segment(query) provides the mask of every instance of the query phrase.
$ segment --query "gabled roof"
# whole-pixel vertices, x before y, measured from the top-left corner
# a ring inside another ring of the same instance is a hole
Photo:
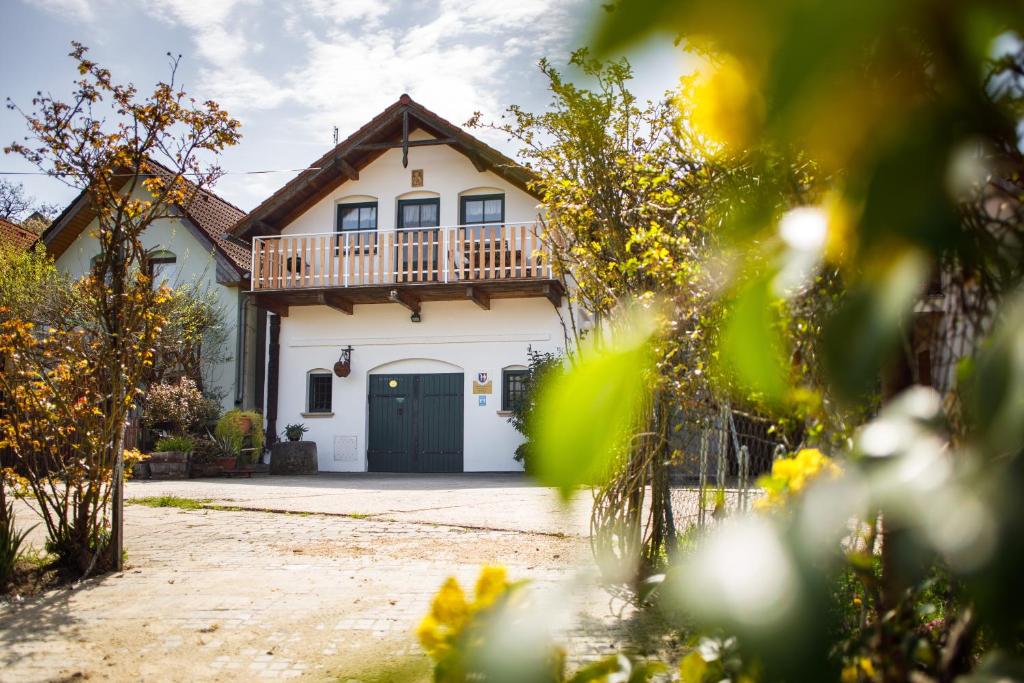
[[[462,129],[403,94],[399,99],[346,139],[338,144],[268,198],[238,222],[231,231],[233,235],[245,238],[253,235],[277,233],[304,211],[346,181],[358,178],[358,172],[402,139],[404,123],[408,120],[408,132],[418,128],[441,140],[470,159],[478,171],[491,171],[515,186],[535,196],[527,187],[533,176],[532,172]]]
[[[245,215],[244,211],[208,190],[204,189],[193,193],[187,202],[176,206],[199,234],[235,272],[235,276],[240,279],[251,267],[250,247],[232,238],[227,231]],[[91,207],[88,192],[83,190],[64,210],[44,232],[40,238],[53,258],[59,258],[96,216]],[[171,174],[170,170],[156,162],[152,162],[159,172]]]
[[[0,246],[9,247],[20,250],[28,249],[37,240],[38,236],[31,231],[5,219],[0,218]]]

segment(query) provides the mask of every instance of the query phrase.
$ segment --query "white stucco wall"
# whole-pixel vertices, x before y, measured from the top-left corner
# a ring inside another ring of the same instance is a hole
[[[440,226],[453,226],[459,223],[459,195],[505,193],[505,217],[507,222],[533,221],[538,215],[538,200],[489,171],[478,172],[468,158],[446,145],[410,147],[408,169],[401,165],[402,149],[390,149],[369,165],[359,171],[359,179],[347,181],[283,229],[284,234],[331,233],[336,227],[336,204],[344,202],[378,201],[378,230],[393,230],[396,224],[398,200],[419,197],[440,197]],[[411,184],[411,172],[414,168],[423,170],[423,187],[414,188]],[[431,139],[423,131],[415,131],[409,135],[412,140]]]
[[[281,325],[278,426],[301,421],[311,430],[304,438],[317,442],[320,471],[362,471],[366,470],[368,378],[369,374],[449,372],[464,372],[464,471],[514,471],[522,468],[512,458],[521,438],[500,412],[502,368],[526,365],[529,347],[553,352],[564,348],[563,330],[552,304],[544,298],[493,300],[489,311],[464,301],[422,303],[421,323],[411,323],[408,310],[396,304],[356,305],[352,317],[322,306],[292,307]],[[344,346],[353,346],[351,375],[343,379],[332,375],[332,417],[305,417],[307,371],[332,368]],[[487,406],[480,406],[471,388],[478,372],[488,372],[494,392],[486,397]],[[347,454],[345,444],[354,446]],[[334,452],[338,436],[339,453]]]
[[[216,280],[216,262],[214,253],[200,242],[185,223],[185,218],[172,219],[160,219],[146,229],[142,236],[142,243],[148,249],[160,249],[172,252],[176,257],[174,268],[164,272],[170,285],[196,282],[216,293],[227,327],[227,336],[222,354],[227,359],[211,366],[203,379],[207,387],[216,388],[222,395],[222,406],[226,409],[234,408],[235,390],[235,362],[237,335],[237,314],[238,288],[218,284]],[[59,269],[77,279],[89,272],[92,258],[99,254],[99,242],[93,235],[95,222],[85,229],[55,262]]]
[[[422,303],[422,323],[411,323],[409,310],[397,304],[356,305],[351,317],[324,306],[292,306],[281,325],[277,428],[300,421],[310,429],[305,438],[317,442],[320,471],[363,471],[367,468],[368,382],[369,374],[455,372],[464,373],[464,413],[463,466],[465,471],[514,471],[522,468],[512,457],[522,438],[500,413],[502,368],[526,366],[528,347],[549,351],[565,348],[562,320],[546,298],[492,300],[488,311],[468,301]],[[330,233],[336,229],[336,204],[346,202],[378,201],[378,231],[395,229],[398,199],[439,196],[441,227],[459,224],[460,195],[505,194],[505,222],[533,222],[538,214],[538,200],[491,172],[478,172],[469,159],[447,145],[410,147],[408,168],[402,167],[400,149],[390,149],[360,171],[358,180],[348,180],[284,228],[283,234]],[[306,415],[307,372],[318,369],[331,370],[343,347],[353,345],[352,374],[344,379],[332,376],[332,417]],[[480,406],[472,390],[473,379],[481,372],[489,373],[494,393],[486,396],[486,406]],[[423,170],[423,187],[412,188],[411,170]],[[420,130],[410,135],[413,140],[430,138]]]

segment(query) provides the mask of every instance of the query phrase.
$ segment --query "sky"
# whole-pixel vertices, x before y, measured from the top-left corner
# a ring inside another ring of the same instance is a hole
[[[67,98],[76,74],[68,54],[72,39],[89,46],[91,58],[110,69],[118,82],[132,81],[144,91],[169,75],[168,53],[182,55],[179,78],[188,93],[200,100],[215,99],[242,123],[243,141],[223,154],[219,164],[229,173],[213,188],[226,199],[248,211],[293,177],[295,173],[245,174],[249,171],[299,169],[317,159],[332,146],[334,125],[343,139],[405,93],[452,122],[463,123],[478,109],[492,121],[511,103],[537,112],[550,99],[536,63],[543,56],[562,66],[573,49],[583,45],[600,0],[136,0],[0,0],[0,97],[28,110],[37,90]],[[635,68],[634,92],[644,98],[657,98],[693,65],[666,36],[627,53]],[[64,205],[77,193],[51,177],[7,175],[39,200]],[[5,108],[0,111],[0,147],[26,135],[22,115]],[[0,173],[34,170],[19,158],[0,154]],[[514,154],[515,146],[500,136],[473,131],[503,152]]]

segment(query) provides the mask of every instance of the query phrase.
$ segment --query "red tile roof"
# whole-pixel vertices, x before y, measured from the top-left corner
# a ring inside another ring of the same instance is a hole
[[[197,227],[206,234],[231,262],[243,272],[248,272],[251,266],[250,247],[233,240],[228,233],[230,229],[245,216],[245,212],[211,192],[204,190],[185,206],[180,207]]]
[[[37,240],[38,236],[31,231],[5,219],[0,218],[0,246],[12,247],[16,249],[27,249]]]
[[[195,226],[228,261],[242,274],[247,273],[251,266],[250,249],[246,244],[230,238],[228,230],[245,216],[245,212],[212,192],[205,189],[192,196],[187,203],[178,207]],[[41,236],[55,259],[64,251],[92,219],[87,193],[83,191],[62,213]],[[169,169],[153,162],[162,171],[170,173]],[[76,220],[77,214],[87,214]]]

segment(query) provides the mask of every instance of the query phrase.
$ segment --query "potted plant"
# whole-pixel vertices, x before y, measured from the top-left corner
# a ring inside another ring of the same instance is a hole
[[[190,471],[190,478],[205,477],[220,475],[222,469],[218,462],[222,449],[213,436],[208,434],[207,436],[200,436],[195,438],[191,460]]]
[[[309,431],[305,425],[301,423],[297,423],[295,424],[287,424],[284,430],[284,434],[289,441],[296,442],[301,440],[303,435]]]
[[[214,436],[212,439],[213,445],[214,460],[219,467],[225,471],[236,470],[241,452],[240,442],[236,440]]]
[[[262,416],[256,411],[231,410],[225,413],[217,423],[213,435],[218,439],[230,443],[237,457],[244,457],[247,462],[251,457],[253,461],[258,460],[263,451],[265,437],[262,425]]]
[[[150,475],[155,478],[182,478],[187,477],[188,473],[189,458],[194,444],[192,437],[186,435],[163,436],[156,441],[155,450],[148,459]]]

